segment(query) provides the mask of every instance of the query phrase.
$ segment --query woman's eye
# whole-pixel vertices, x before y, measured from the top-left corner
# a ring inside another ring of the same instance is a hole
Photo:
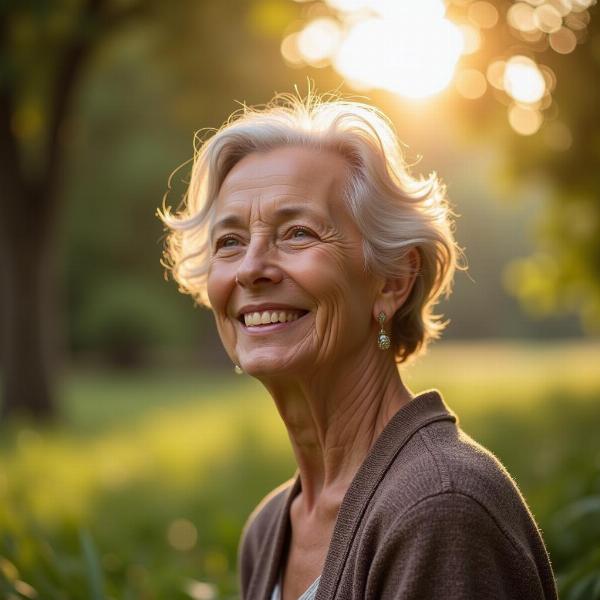
[[[227,237],[225,238],[221,238],[221,239],[217,241],[217,246],[216,244],[217,249],[222,248],[229,248],[237,246],[238,240],[232,237]]]
[[[296,227],[292,229],[292,232],[291,237],[295,239],[304,239],[313,235],[311,231],[308,229],[304,227]]]

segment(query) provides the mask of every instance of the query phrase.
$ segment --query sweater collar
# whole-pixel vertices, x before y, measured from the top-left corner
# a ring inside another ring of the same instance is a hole
[[[355,534],[368,504],[387,471],[402,448],[414,433],[427,424],[437,421],[448,420],[458,424],[458,417],[445,403],[439,391],[434,388],[419,394],[398,410],[386,425],[371,448],[347,490],[339,510],[316,596],[317,600],[328,600],[333,599]],[[290,486],[286,492],[284,501],[274,524],[273,542],[259,559],[268,565],[266,576],[256,583],[259,589],[253,591],[250,597],[268,600],[282,566],[283,552],[290,538],[291,529],[289,519],[289,514],[291,503],[301,490],[300,471],[296,470]]]

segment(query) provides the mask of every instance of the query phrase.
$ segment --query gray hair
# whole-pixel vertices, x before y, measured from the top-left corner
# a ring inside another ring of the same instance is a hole
[[[381,111],[363,103],[335,98],[324,99],[311,94],[304,99],[288,94],[279,94],[263,108],[244,106],[206,141],[195,135],[193,165],[189,185],[176,214],[164,205],[156,214],[164,222],[166,234],[161,264],[172,274],[182,293],[190,294],[199,304],[210,307],[206,285],[211,250],[209,240],[215,199],[227,174],[244,157],[254,152],[266,152],[284,146],[298,146],[338,152],[348,163],[351,173],[344,190],[344,199],[363,236],[363,250],[366,269],[385,277],[401,277],[411,273],[411,267],[404,258],[413,246],[419,251],[421,262],[413,287],[405,302],[393,316],[390,335],[397,362],[402,362],[425,351],[429,341],[438,338],[448,323],[432,311],[442,295],[449,296],[460,250],[453,237],[453,214],[447,201],[445,187],[434,172],[427,179],[410,175],[392,124]]]

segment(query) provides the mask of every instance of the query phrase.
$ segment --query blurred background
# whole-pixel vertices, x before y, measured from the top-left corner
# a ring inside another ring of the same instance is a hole
[[[337,0],[296,2],[292,0],[178,0],[2,0],[0,12],[0,596],[11,599],[237,599],[236,550],[241,528],[251,510],[270,489],[292,476],[295,466],[284,428],[266,392],[250,378],[236,376],[218,341],[211,314],[179,292],[160,264],[164,232],[155,212],[163,200],[176,209],[188,181],[194,132],[217,127],[242,104],[264,104],[277,92],[337,91],[380,108],[393,120],[415,174],[436,171],[444,180],[457,217],[456,236],[468,257],[469,271],[457,273],[454,294],[440,307],[451,323],[443,338],[402,374],[414,392],[438,387],[465,431],[494,452],[514,476],[542,530],[564,600],[600,599],[600,30],[600,14],[595,0]]]

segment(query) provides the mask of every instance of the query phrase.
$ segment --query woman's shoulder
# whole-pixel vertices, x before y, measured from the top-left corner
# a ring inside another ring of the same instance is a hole
[[[262,499],[248,517],[242,531],[238,547],[238,568],[241,590],[247,590],[257,558],[261,553],[264,544],[273,542],[280,517],[295,481],[295,477],[274,488]]]
[[[290,489],[294,484],[295,478],[291,478],[278,486],[272,490],[260,500],[247,519],[242,532],[242,540],[249,538],[263,539],[265,534],[270,528],[274,526],[284,507]]]
[[[547,551],[535,520],[515,481],[500,460],[488,449],[465,433],[457,424],[449,421],[436,421],[421,427],[400,449],[386,471],[368,505],[362,525],[362,543],[381,564],[389,567],[391,559],[401,566],[421,555],[423,566],[435,560],[447,566],[449,575],[463,564],[480,563],[499,570],[498,582],[509,572],[514,572],[533,589],[545,589],[547,598],[555,598],[554,581]]]
[[[490,450],[465,433],[457,424],[446,421],[429,423],[417,431],[395,457],[377,490],[371,508],[372,517],[381,520],[385,527],[390,527],[392,519],[397,519],[403,515],[423,513],[428,510],[439,510],[446,505],[450,511],[457,506],[467,510],[474,507],[486,514],[507,537],[511,542],[526,548],[537,542],[538,528],[533,516],[516,482],[498,457]]]

